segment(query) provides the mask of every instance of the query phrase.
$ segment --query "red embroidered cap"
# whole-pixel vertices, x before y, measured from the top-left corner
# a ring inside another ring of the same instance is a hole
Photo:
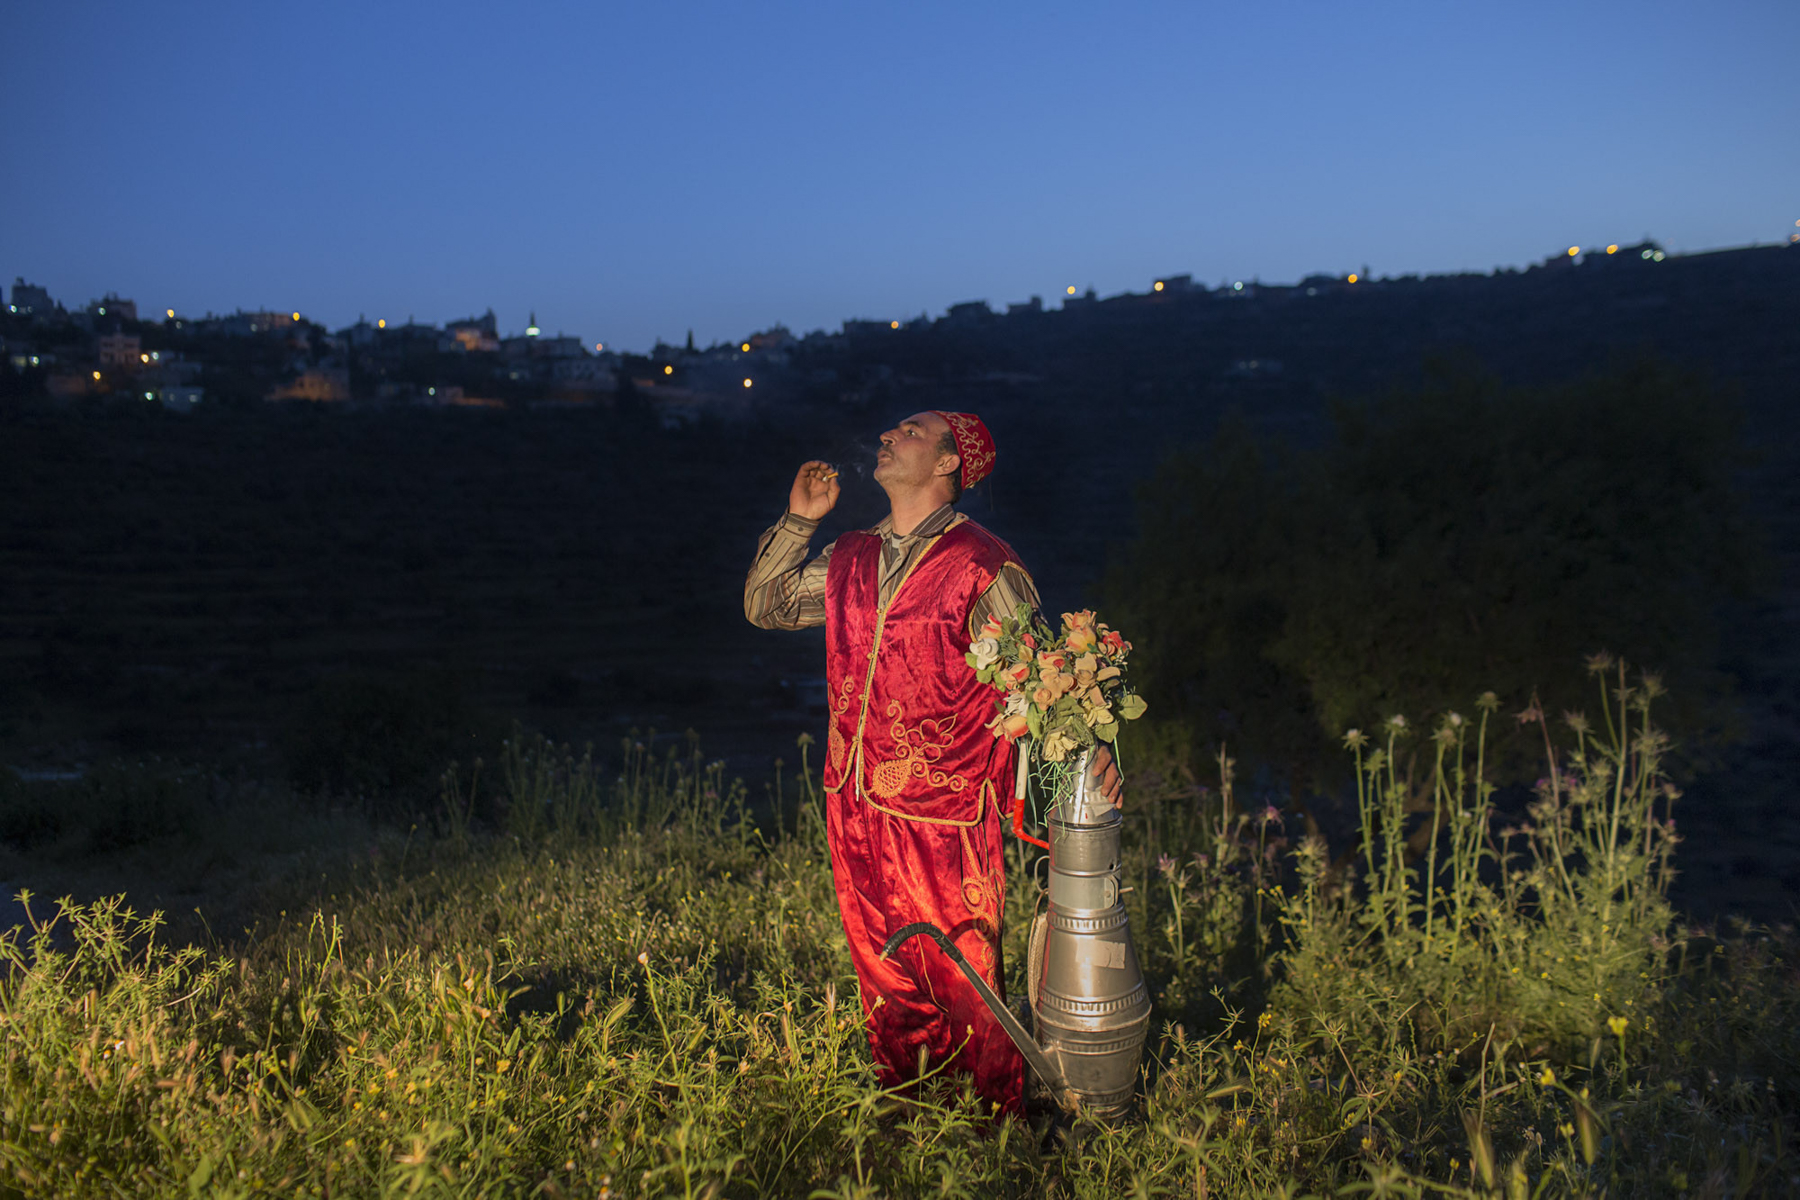
[[[965,489],[972,487],[991,473],[996,456],[995,443],[985,423],[975,414],[932,410],[949,424],[961,462],[962,485]]]

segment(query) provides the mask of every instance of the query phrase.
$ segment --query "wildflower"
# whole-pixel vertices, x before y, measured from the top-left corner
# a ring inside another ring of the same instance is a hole
[[[1563,715],[1564,722],[1571,730],[1579,735],[1584,735],[1588,733],[1591,727],[1584,713],[1578,711],[1566,710]]]
[[[1629,1024],[1629,1019],[1623,1016],[1615,1016],[1608,1019],[1607,1023],[1614,1036],[1622,1039]]]
[[[1528,707],[1515,714],[1517,722],[1521,725],[1540,723],[1544,720],[1544,715],[1535,695]]]
[[[1556,1076],[1554,1072],[1550,1067],[1546,1066],[1538,1078],[1538,1083],[1543,1086],[1553,1086],[1556,1082]]]
[[[1159,855],[1157,862],[1158,873],[1164,876],[1172,875],[1175,865],[1175,861],[1172,856],[1165,852]]]
[[[1614,665],[1616,660],[1610,652],[1603,650],[1585,658],[1586,669],[1591,673],[1597,674],[1608,670]]]
[[[574,1161],[571,1159],[565,1161],[564,1170],[567,1171],[573,1171],[575,1167]]]
[[[1282,818],[1280,812],[1272,805],[1267,805],[1261,815],[1260,819],[1262,824],[1280,823]]]
[[[1407,721],[1403,714],[1396,714],[1387,719],[1386,723],[1391,732],[1400,733],[1405,731],[1407,727]]]
[[[1258,1016],[1257,1022],[1259,1030],[1266,1030],[1272,1025],[1274,1018],[1272,1012],[1266,1010]]]
[[[647,966],[649,960],[647,951],[641,951],[637,956],[637,961],[640,965]]]
[[[814,744],[816,740],[810,732],[802,731],[796,740],[796,745],[802,748],[808,747]],[[717,765],[723,765],[723,760],[720,761]]]
[[[1353,750],[1361,748],[1367,744],[1368,740],[1367,736],[1358,728],[1351,728],[1344,734],[1343,741],[1344,748]]]
[[[509,1059],[501,1059],[496,1066],[497,1073],[502,1074],[506,1073],[512,1065]]]

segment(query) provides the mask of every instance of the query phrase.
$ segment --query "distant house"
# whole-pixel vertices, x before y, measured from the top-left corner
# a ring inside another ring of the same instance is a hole
[[[241,310],[230,316],[217,319],[214,325],[218,332],[231,336],[254,336],[288,329],[296,323],[292,313],[254,312],[245,312]]]
[[[321,365],[307,369],[270,391],[265,398],[270,401],[293,400],[328,403],[349,401],[350,397],[349,374],[345,367]]]
[[[549,363],[551,379],[582,391],[607,392],[615,391],[617,386],[616,374],[610,367],[593,357],[584,355],[577,357],[560,356]]]
[[[88,313],[96,317],[137,322],[137,307],[134,301],[123,299],[112,293],[108,293],[103,299],[90,302],[87,308]]]
[[[794,341],[791,333],[785,326],[778,324],[768,330],[752,334],[747,340],[753,351],[771,351],[784,349]]]
[[[995,315],[987,302],[983,300],[955,304],[949,307],[945,318],[951,325],[970,325],[984,322]]]
[[[46,316],[55,311],[55,306],[46,289],[36,285],[26,283],[22,278],[16,276],[8,311],[20,315]]]
[[[156,395],[165,408],[182,412],[190,411],[204,399],[204,389],[196,384],[176,383],[165,385],[156,391]]]
[[[142,353],[140,337],[134,334],[108,333],[98,337],[96,342],[100,364],[104,367],[114,367],[134,371],[142,366],[141,357]]]
[[[93,390],[94,382],[93,373],[88,371],[63,371],[48,375],[45,380],[45,389],[52,396],[59,399],[71,399],[87,395]]]
[[[1043,304],[1041,296],[1033,295],[1028,302],[1020,303],[1009,303],[1007,309],[1007,316],[1013,316],[1035,314],[1043,312]]]
[[[445,327],[452,344],[449,349],[459,348],[466,352],[494,352],[500,350],[500,341],[497,334],[497,319],[491,308],[481,317],[452,322]]]

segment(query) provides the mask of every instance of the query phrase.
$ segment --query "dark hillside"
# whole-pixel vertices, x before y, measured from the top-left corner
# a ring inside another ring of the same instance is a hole
[[[1688,858],[1694,874],[1757,892],[1770,912],[1789,894],[1795,834],[1781,786],[1800,764],[1795,696],[1800,492],[1800,249],[1760,248],[1648,261],[1626,254],[1503,274],[1130,295],[1042,310],[873,327],[803,340],[748,414],[671,429],[651,397],[577,409],[421,410],[259,403],[176,416],[124,401],[4,400],[0,418],[0,761],[28,768],[155,752],[274,763],[300,702],[321,683],[360,674],[461,691],[473,706],[577,741],[643,728],[702,730],[708,749],[751,771],[813,725],[820,637],[759,632],[742,623],[738,590],[756,534],[778,514],[795,462],[819,454],[846,463],[848,489],[834,529],[875,519],[880,495],[854,468],[893,418],[923,407],[968,408],[985,414],[1001,445],[1000,471],[965,506],[1021,550],[1055,611],[1091,598],[1111,545],[1131,535],[1133,486],[1173,448],[1205,437],[1234,409],[1255,428],[1304,445],[1322,437],[1327,402],[1418,380],[1428,359],[1448,357],[1516,384],[1563,381],[1647,354],[1700,373],[1740,404],[1758,462],[1742,481],[1777,553],[1770,597],[1733,618],[1724,665],[1742,681],[1749,737],[1725,784],[1704,784],[1687,817],[1754,839],[1720,859]]]

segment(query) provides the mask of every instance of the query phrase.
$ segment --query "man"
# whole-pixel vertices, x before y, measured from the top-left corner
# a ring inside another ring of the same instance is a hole
[[[873,1054],[886,1087],[948,1062],[972,1074],[977,1092],[1003,1112],[1020,1112],[1023,1060],[968,982],[935,944],[916,938],[885,960],[879,954],[891,932],[914,921],[930,921],[946,932],[997,993],[1003,991],[1000,940],[1003,895],[1002,810],[1012,802],[1013,746],[988,731],[996,694],[963,661],[974,631],[991,616],[1011,616],[1020,603],[1039,606],[1034,583],[1006,544],[952,507],[963,491],[990,473],[997,452],[984,422],[971,414],[930,411],[907,417],[881,436],[874,477],[887,493],[891,513],[871,530],[847,533],[809,562],[810,538],[840,497],[836,471],[820,460],[799,467],[783,518],[763,535],[745,587],[745,616],[764,629],[826,626],[828,702],[831,718],[824,769],[828,838],[840,911],[859,981]],[[1094,763],[1101,789],[1116,803],[1120,783],[1109,754]]]

